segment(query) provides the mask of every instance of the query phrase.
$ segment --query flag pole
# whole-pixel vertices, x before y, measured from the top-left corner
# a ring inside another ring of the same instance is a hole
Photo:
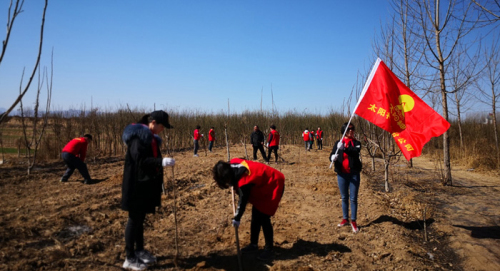
[[[368,87],[370,84],[379,65],[382,59],[378,58],[377,59],[366,81],[361,94],[353,111],[351,115],[347,124],[347,128],[349,125],[353,117],[355,112],[367,91]],[[341,138],[341,140],[344,138],[347,131],[347,129],[346,129],[343,134]],[[331,168],[334,162],[332,159],[330,166],[328,167]],[[338,147],[335,153],[336,156],[338,152]]]

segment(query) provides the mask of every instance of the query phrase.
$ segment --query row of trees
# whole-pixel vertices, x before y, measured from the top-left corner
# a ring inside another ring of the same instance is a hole
[[[493,113],[493,123],[497,124],[496,115],[496,108],[500,93],[500,6],[498,1],[465,0],[431,1],[391,0],[393,11],[391,19],[387,24],[382,26],[380,33],[374,40],[374,52],[401,78],[404,83],[426,100],[435,108],[440,104],[440,111],[443,117],[450,122],[451,116],[456,118],[457,134],[451,129],[442,135],[444,172],[443,184],[452,185],[451,166],[451,140],[458,140],[461,153],[471,152],[463,137],[465,131],[462,114],[471,107],[471,102],[480,102],[488,105]],[[486,144],[490,145],[495,142],[495,168],[500,167],[500,152],[497,126],[493,125],[494,137]],[[386,164],[390,163],[391,157],[397,157],[397,152],[392,144],[388,143],[383,151],[386,155]],[[376,133],[369,133],[373,143],[380,135]],[[451,138],[451,134],[457,138]]]
[[[500,6],[498,1],[484,0],[411,1],[407,0],[391,0],[394,10],[393,15],[388,24],[383,26],[374,43],[374,52],[412,89],[435,106],[440,103],[442,116],[450,122],[450,114],[454,114],[457,120],[449,131],[443,135],[442,142],[444,171],[442,183],[451,185],[451,159],[460,159],[475,151],[468,149],[467,126],[472,124],[463,123],[461,115],[470,105],[470,101],[477,100],[491,106],[493,119],[493,138],[486,141],[487,145],[495,141],[495,168],[500,167],[500,154],[496,115],[496,106],[500,93],[498,86],[500,79],[500,59],[499,38]],[[84,109],[77,117],[68,117],[60,113],[49,113],[52,79],[45,70],[41,77],[39,65],[43,46],[43,32],[48,0],[46,0],[42,15],[37,58],[30,77],[26,85],[21,81],[19,96],[4,114],[0,115],[0,125],[4,125],[7,115],[21,102],[38,70],[39,80],[36,105],[30,128],[23,122],[24,144],[30,154],[31,145],[35,152],[43,140],[47,157],[56,157],[65,141],[86,131],[94,134],[96,139],[96,155],[120,154],[124,147],[120,139],[123,126],[140,118],[142,110],[130,110],[128,106],[111,113],[98,113],[98,109],[91,109],[89,115]],[[245,142],[253,125],[267,126],[273,122],[281,131],[284,144],[297,144],[298,136],[305,127],[322,126],[327,133],[326,143],[338,138],[336,132],[345,118],[341,113],[325,116],[305,115],[294,112],[279,114],[272,112],[247,112],[240,114],[207,114],[200,112],[172,112],[172,123],[182,123],[182,128],[170,131],[167,135],[168,148],[185,148],[191,145],[191,131],[195,125],[199,124],[206,128],[214,126],[217,131],[229,130],[230,141],[234,143]],[[387,171],[392,159],[401,157],[391,136],[365,122],[360,122],[362,136],[372,157],[380,155],[385,159]],[[0,57],[0,65],[6,52],[16,18],[22,13],[23,0],[12,0],[8,10],[7,30]],[[45,79],[48,95],[45,118],[42,126],[38,126],[38,98]],[[51,127],[51,137],[42,136],[46,127]],[[453,151],[452,142],[459,142],[457,151]],[[455,109],[448,105],[449,97]],[[30,140],[27,131],[33,130]],[[441,146],[433,140],[432,146]],[[363,84],[358,84],[359,93]],[[473,127],[482,130],[487,127]]]

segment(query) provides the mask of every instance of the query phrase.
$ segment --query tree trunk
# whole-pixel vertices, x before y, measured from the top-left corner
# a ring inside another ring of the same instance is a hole
[[[455,98],[457,106],[457,118],[458,126],[460,141],[460,150],[461,154],[463,152],[464,156],[466,154],[464,151],[463,136],[461,124],[461,116],[460,105],[460,101],[458,97],[458,92],[455,92]]]
[[[386,159],[384,159],[385,163],[384,164],[385,174],[384,178],[385,188],[385,192],[389,192],[390,188],[389,190],[389,172],[390,158]]]
[[[498,131],[497,127],[496,110],[495,90],[495,84],[492,84],[492,110],[493,116],[492,116],[494,131],[495,138],[495,142],[497,158],[497,169],[500,168],[500,151],[499,146]]]

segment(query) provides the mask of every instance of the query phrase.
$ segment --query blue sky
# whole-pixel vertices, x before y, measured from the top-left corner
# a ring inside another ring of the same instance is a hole
[[[115,0],[57,1],[49,1],[46,22],[42,66],[50,66],[50,53],[54,49],[54,72],[52,102],[53,109],[78,109],[91,104],[107,111],[126,105],[148,109],[157,108],[172,110],[199,110],[209,112],[226,111],[229,98],[231,111],[260,110],[261,90],[263,94],[263,109],[271,109],[271,87],[276,107],[280,112],[292,110],[300,112],[328,113],[331,109],[338,111],[356,83],[358,70],[364,72],[371,67],[373,39],[381,24],[389,15],[390,6],[385,0],[343,1],[189,1],[121,1]],[[23,12],[17,19],[4,60],[0,67],[0,108],[7,108],[17,97],[23,68],[31,72],[37,52],[40,22],[43,6],[43,0],[26,0]],[[0,1],[0,22],[6,22],[9,1]],[[25,105],[33,105],[36,89],[32,88],[25,97]],[[5,26],[0,34],[3,41],[5,35]]]

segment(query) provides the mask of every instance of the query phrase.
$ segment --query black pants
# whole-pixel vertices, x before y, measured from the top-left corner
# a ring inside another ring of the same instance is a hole
[[[265,249],[273,249],[273,228],[271,223],[270,216],[263,213],[258,210],[254,207],[252,207],[251,233],[251,244],[257,245],[260,231],[262,226],[265,242]]]
[[[277,152],[279,148],[279,146],[273,146],[268,148],[268,154],[267,161],[269,162],[271,157],[271,153],[274,152],[275,156],[275,162],[278,162],[278,154]]]
[[[90,181],[91,179],[86,164],[73,154],[67,152],[63,152],[62,157],[67,167],[67,169],[63,176],[62,175],[62,180],[67,181],[73,173],[75,169],[79,169],[78,170],[84,179]]]
[[[322,143],[322,139],[319,139],[317,140],[318,150],[322,150],[323,144]]]
[[[126,248],[125,246],[126,254],[126,258],[130,259],[135,257],[135,251],[139,251],[144,249],[144,229],[143,225],[145,220],[145,212],[130,211],[129,214],[128,220],[125,231],[125,238]]]
[[[198,140],[194,140],[194,155],[196,155],[199,149],[199,142]]]
[[[268,161],[263,145],[261,144],[262,145],[254,146],[253,147],[253,159],[256,160],[257,158],[257,150],[261,150],[260,151],[264,160],[267,161]]]

